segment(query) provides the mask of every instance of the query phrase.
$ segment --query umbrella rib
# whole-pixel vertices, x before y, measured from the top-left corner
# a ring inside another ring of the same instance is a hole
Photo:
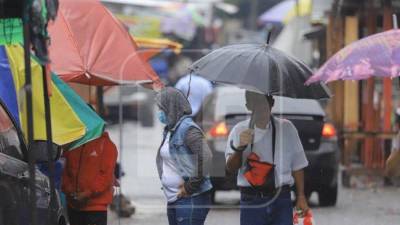
[[[287,56],[287,60],[288,58],[292,64],[296,65],[296,70],[300,69],[299,68],[299,64],[301,65],[303,64],[299,63],[299,61],[289,56]],[[292,82],[290,82],[290,84],[297,83],[294,79],[293,75],[291,74],[287,71],[289,75],[288,77],[289,77]],[[304,85],[304,82],[305,81],[301,80],[301,85],[305,86]],[[301,70],[300,73],[295,73],[297,74],[304,74],[302,73],[301,72]]]
[[[275,66],[277,69],[276,74],[278,78],[279,87],[278,89],[280,90],[277,90],[280,95],[282,94],[281,87],[282,80],[282,76],[278,75],[281,74],[282,74],[280,70],[281,70],[280,64],[276,58],[274,57],[269,57],[267,58],[274,62]],[[268,89],[272,90],[271,83],[267,84],[269,85]],[[276,49],[272,48],[270,48],[269,51],[273,50],[276,51]],[[266,51],[265,53],[269,56],[268,52]],[[270,69],[267,69],[267,71],[271,72]],[[276,91],[275,90],[273,90],[269,92],[273,93],[272,92],[272,91]],[[280,53],[279,50],[278,53]],[[271,66],[270,64],[269,66]]]
[[[216,72],[214,73],[219,75],[224,74],[224,72],[228,67],[228,65],[238,57],[241,55],[234,55],[230,60],[225,62],[224,65],[221,65],[218,67],[222,68],[220,72],[218,74],[217,71],[213,71]],[[205,61],[204,65],[202,65],[203,68],[207,66],[206,65],[212,62],[215,62],[210,60],[211,61]],[[217,82],[222,82],[220,81],[224,82],[223,79],[219,80],[219,76],[217,76],[216,79]],[[200,69],[201,71],[201,68]]]
[[[77,42],[75,40],[74,35],[70,26],[63,13],[61,9],[59,10],[60,14],[59,17],[62,19],[65,25],[67,32],[70,36],[71,41],[73,44],[75,49],[79,56],[81,60],[81,62],[85,62],[84,61],[79,51],[79,47]],[[86,70],[86,68],[83,69]]]
[[[241,83],[243,84],[244,83],[243,80],[247,79],[247,77],[249,73],[248,73],[252,65],[253,60],[257,58],[257,56],[259,56],[263,51],[262,49],[258,49],[257,53],[254,54],[249,61],[247,68],[245,71],[246,71],[242,77]]]
[[[88,53],[92,52],[90,49],[97,49],[93,46],[96,44],[97,44],[95,40],[96,35],[99,31],[99,29],[96,29],[94,33],[91,35],[93,35],[91,39],[92,40],[90,43],[90,47],[88,52]],[[102,56],[102,52],[106,49],[104,47],[102,48],[100,48],[100,50],[96,55],[91,61],[92,62],[95,63],[100,56]],[[98,23],[97,28],[99,28],[100,27],[102,22],[104,21],[104,17],[103,16],[101,20],[100,18],[99,25]],[[112,34],[112,32],[107,40],[107,42]],[[91,66],[87,65],[89,69]],[[88,59],[90,58],[92,57],[88,57]],[[86,62],[89,63],[91,63],[90,62]]]
[[[312,92],[312,96],[314,93],[314,88],[310,87],[309,89],[305,84],[306,80],[312,75],[312,71],[301,61],[290,56],[287,56],[287,57],[291,62],[292,64],[296,65],[296,69],[299,70],[299,69],[303,70],[296,74],[307,75],[303,71],[307,71],[308,77],[299,77],[303,86],[301,86],[306,92],[306,97],[308,93],[308,91]],[[290,76],[289,76],[293,82],[294,77]]]

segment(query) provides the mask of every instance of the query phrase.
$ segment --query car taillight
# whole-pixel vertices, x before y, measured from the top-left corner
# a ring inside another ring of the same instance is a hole
[[[221,122],[219,123],[218,123],[211,128],[208,133],[209,135],[210,136],[214,138],[219,137],[226,137],[230,134],[229,133],[227,126],[225,122]]]
[[[336,136],[336,131],[335,127],[331,124],[329,123],[325,123],[323,127],[322,134],[323,137],[326,138],[332,138]]]

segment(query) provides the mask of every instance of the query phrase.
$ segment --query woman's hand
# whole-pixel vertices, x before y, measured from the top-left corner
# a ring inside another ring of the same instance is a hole
[[[73,193],[68,195],[68,199],[71,204],[76,208],[82,208],[87,205],[88,202],[90,198],[90,193],[88,192],[81,192],[77,193]]]
[[[189,196],[184,186],[184,184],[181,184],[179,187],[179,189],[177,197],[180,198],[188,197]]]

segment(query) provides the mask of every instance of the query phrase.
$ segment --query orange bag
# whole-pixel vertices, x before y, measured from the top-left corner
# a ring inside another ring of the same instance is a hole
[[[244,173],[244,176],[251,185],[255,188],[260,188],[264,190],[271,190],[271,191],[275,189],[275,165],[267,162],[262,162],[257,154],[253,152],[253,142],[251,145],[251,152],[247,159],[247,164],[246,169]],[[271,116],[272,132],[272,162],[274,162],[276,142],[276,130],[274,120]]]
[[[250,184],[254,187],[258,187],[265,186],[267,182],[267,179],[271,172],[274,172],[274,165],[266,162],[261,162],[259,156],[253,152],[248,156],[247,160],[247,164],[246,171],[245,170],[244,176]]]

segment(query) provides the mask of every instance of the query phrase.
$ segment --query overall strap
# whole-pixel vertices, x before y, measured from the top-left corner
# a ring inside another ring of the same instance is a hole
[[[274,118],[275,117],[271,116],[272,133],[272,163],[273,165],[275,161],[275,157],[276,143],[276,128]]]

